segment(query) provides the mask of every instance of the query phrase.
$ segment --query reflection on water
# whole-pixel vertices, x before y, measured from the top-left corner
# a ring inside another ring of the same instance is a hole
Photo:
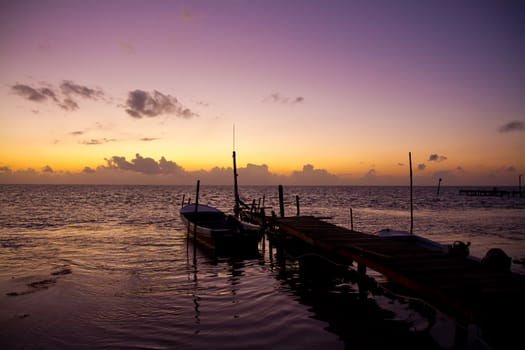
[[[9,348],[166,348],[189,349],[297,349],[312,348],[335,349],[365,349],[393,345],[405,348],[451,348],[455,331],[443,316],[413,300],[396,297],[374,283],[362,289],[363,283],[348,267],[321,257],[299,245],[283,246],[264,239],[255,254],[239,256],[206,250],[187,239],[187,232],[177,214],[183,195],[194,192],[192,187],[146,186],[0,186],[0,343]],[[487,199],[457,196],[455,192],[442,187],[442,194],[437,199],[433,190],[416,190],[415,228],[419,232],[439,241],[472,241],[471,251],[483,254],[485,248],[504,245],[514,259],[525,258],[523,243],[525,202],[518,199]],[[330,216],[333,223],[349,227],[349,208],[353,208],[355,229],[370,233],[386,227],[405,229],[408,215],[404,188],[300,187],[285,189],[286,212],[295,214],[295,194],[300,196],[301,214]],[[203,187],[199,202],[212,204],[228,212],[233,209],[233,191],[231,187]],[[250,200],[265,196],[265,206],[277,208],[277,189],[272,187],[241,187],[241,194]]]

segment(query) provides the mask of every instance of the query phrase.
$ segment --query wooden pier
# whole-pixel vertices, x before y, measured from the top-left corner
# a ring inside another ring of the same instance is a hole
[[[475,325],[492,349],[507,349],[523,342],[522,328],[525,309],[525,276],[507,271],[498,271],[490,268],[478,261],[423,247],[409,240],[386,238],[349,230],[312,216],[276,217],[267,217],[268,223],[280,234],[296,238],[329,256],[350,264],[357,263],[358,271],[365,273],[367,267],[384,275],[390,281],[406,289],[425,302],[451,317],[465,328]]]
[[[501,190],[495,189],[460,189],[459,192],[460,195],[473,196],[480,196],[501,197],[525,197],[525,192],[521,191]]]

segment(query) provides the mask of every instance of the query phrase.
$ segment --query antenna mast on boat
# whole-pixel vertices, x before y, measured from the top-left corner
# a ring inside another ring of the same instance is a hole
[[[234,182],[234,191],[235,201],[234,212],[237,217],[238,217],[239,213],[239,205],[240,201],[238,189],[237,177],[238,177],[236,165],[236,161],[235,142],[235,125],[233,125],[233,162]]]
[[[410,176],[410,213],[411,219],[410,232],[412,235],[413,231],[413,182],[412,167],[412,163],[411,152],[409,152],[409,156]]]

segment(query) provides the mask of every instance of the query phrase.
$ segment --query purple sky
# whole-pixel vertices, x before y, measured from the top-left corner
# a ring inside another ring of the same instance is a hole
[[[440,176],[446,184],[514,185],[525,170],[525,39],[525,2],[521,1],[214,1],[63,1],[5,1],[0,4],[0,98],[0,182],[99,182],[182,183],[204,176],[211,182],[228,182],[216,173],[231,167],[232,128],[235,124],[239,167],[252,172],[251,183],[282,182],[332,184],[406,184],[408,151],[412,153],[419,184],[434,184]],[[139,167],[148,158],[150,168]]]

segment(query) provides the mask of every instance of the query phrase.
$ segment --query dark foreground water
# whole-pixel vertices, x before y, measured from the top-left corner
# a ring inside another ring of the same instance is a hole
[[[218,255],[194,246],[177,214],[183,198],[194,197],[195,187],[143,186],[0,186],[0,344],[3,349],[321,349],[453,349],[457,327],[445,315],[423,303],[400,297],[378,287],[362,295],[351,270],[314,256],[271,246],[266,239],[260,242],[258,253],[242,256]],[[525,274],[525,198],[473,197],[460,196],[457,188],[442,188],[438,197],[434,188],[415,187],[414,192],[414,232],[440,242],[471,241],[471,254],[482,257],[489,248],[500,247],[514,259],[512,270]],[[349,228],[352,207],[354,229],[371,233],[384,228],[410,229],[409,187],[285,187],[286,215],[296,215],[295,196],[299,196],[301,214],[330,216],[333,223]],[[201,186],[199,200],[231,212],[233,207],[233,188]],[[262,200],[278,212],[277,187],[241,187],[241,193],[247,202]],[[382,282],[381,276],[370,270],[370,275]],[[477,347],[489,348],[479,341]]]

